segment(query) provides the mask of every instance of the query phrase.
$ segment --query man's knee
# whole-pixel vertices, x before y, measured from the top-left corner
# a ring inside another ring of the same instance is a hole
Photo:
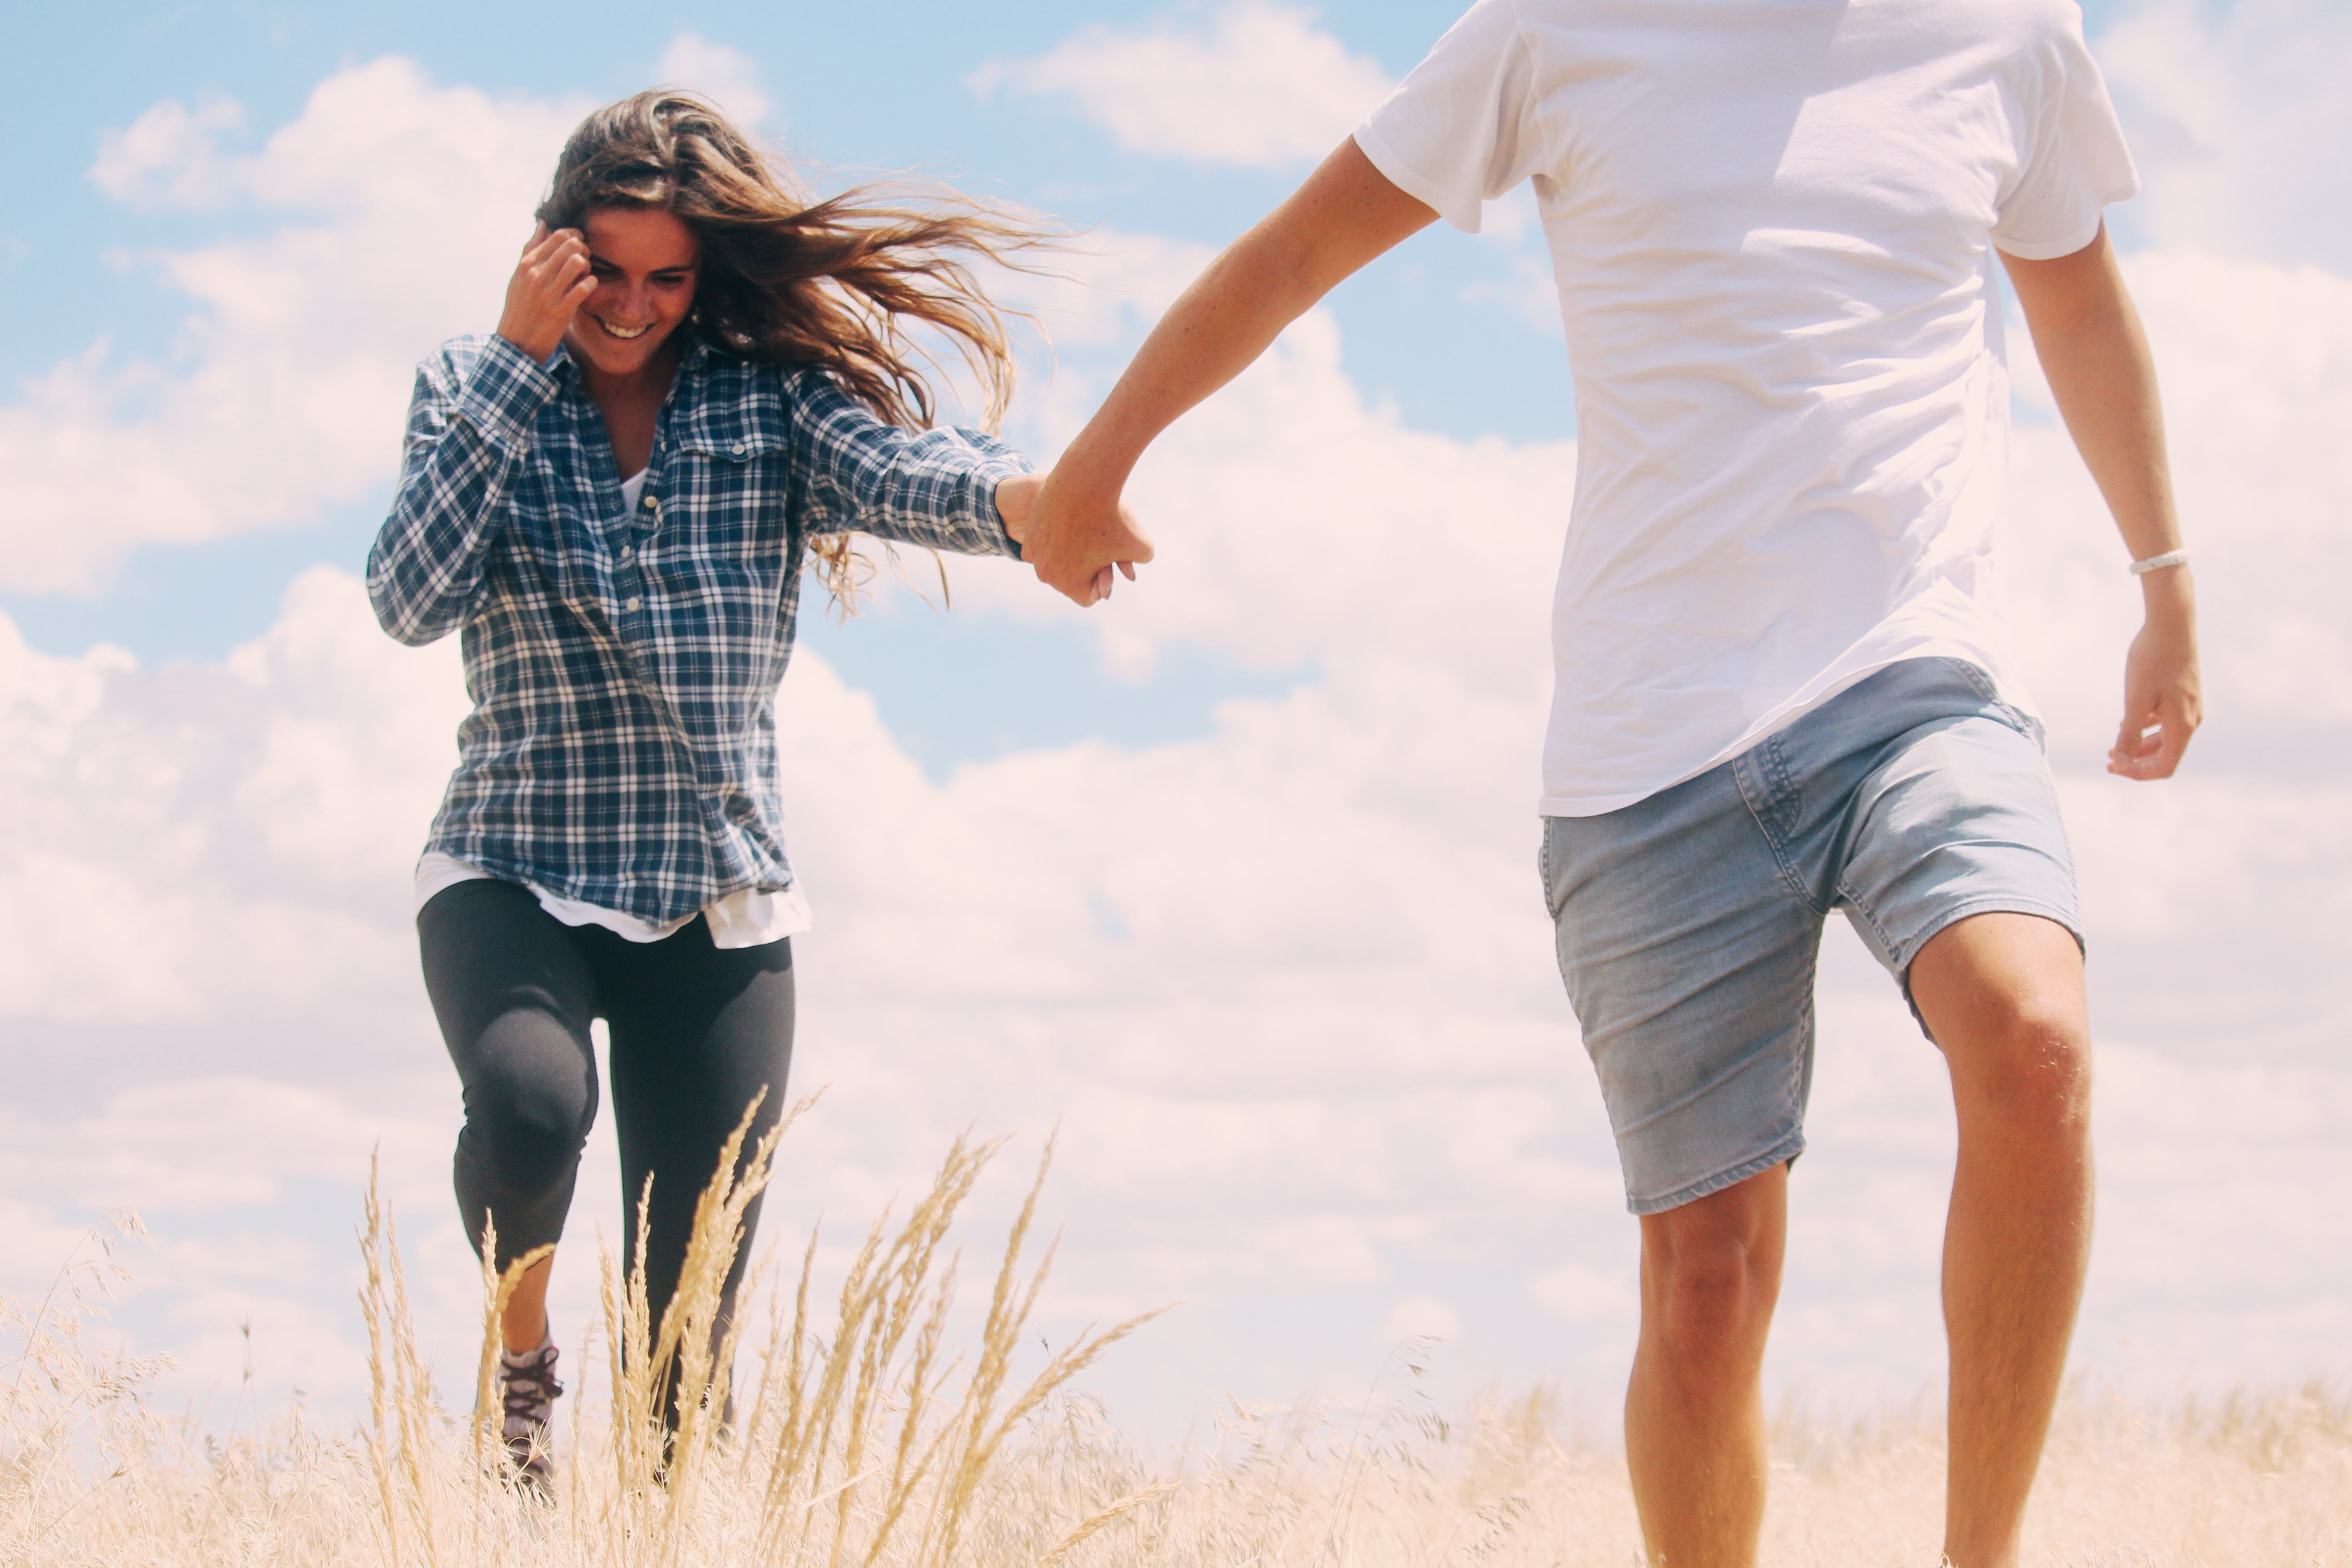
[[[1785,1233],[1785,1166],[1777,1166],[1759,1177],[1643,1221],[1643,1306],[1645,1329],[1690,1352],[1759,1341],[1770,1321],[1780,1281]]]
[[[1957,1092],[1974,1109],[2014,1122],[2072,1127],[2088,1122],[2093,1068],[2090,1033],[2079,1008],[2032,995],[2003,999],[1966,1038],[1945,1043]]]
[[[2021,914],[1993,913],[1958,921],[1929,942],[1911,967],[1913,995],[1951,1068],[1956,1092],[1967,1104],[2011,1117],[2064,1122],[2086,1118],[2091,1074],[2091,1047],[2079,948],[2072,932],[2052,921]]]

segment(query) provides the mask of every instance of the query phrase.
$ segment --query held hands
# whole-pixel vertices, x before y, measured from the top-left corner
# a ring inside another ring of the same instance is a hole
[[[1024,561],[1035,562],[1034,524],[1036,500],[1047,483],[1048,475],[1030,474],[1012,477],[999,483],[994,498],[1008,536],[1023,547]],[[1093,597],[1076,600],[1083,605],[1109,597],[1115,579],[1110,566],[1105,565],[1092,579]],[[1130,580],[1135,576],[1131,563],[1119,563]]]
[[[1009,534],[1021,545],[1024,561],[1032,565],[1039,579],[1084,607],[1110,596],[1115,581],[1114,567],[1133,581],[1136,565],[1152,560],[1153,549],[1118,498],[1118,487],[1090,483],[1066,460],[1045,476],[1029,475],[1003,482],[996,498]]]
[[[588,249],[581,231],[568,228],[551,232],[541,222],[526,246],[509,284],[497,333],[536,363],[544,363],[559,345],[578,310],[594,290]]]
[[[2126,660],[2124,719],[2106,766],[2110,773],[2141,782],[2171,777],[2201,717],[2201,689],[2195,640],[2193,605],[2185,568],[2175,568],[2151,575],[2169,581],[2148,584],[2147,621],[2132,643]]]

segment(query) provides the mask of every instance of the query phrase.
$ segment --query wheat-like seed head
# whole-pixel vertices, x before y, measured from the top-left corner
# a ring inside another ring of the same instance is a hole
[[[733,1148],[698,1209],[688,1270],[656,1333],[642,1276],[602,1250],[604,1319],[581,1348],[582,1372],[557,1497],[541,1504],[485,1481],[486,1430],[444,1413],[417,1346],[395,1224],[372,1182],[360,1236],[368,1420],[350,1441],[310,1432],[297,1414],[245,1436],[210,1436],[155,1419],[138,1398],[152,1363],[110,1355],[81,1335],[104,1271],[72,1259],[46,1302],[0,1298],[0,1564],[63,1568],[296,1563],[307,1568],[653,1568],[658,1564],[891,1568],[1594,1568],[1633,1561],[1640,1548],[1620,1455],[1564,1433],[1561,1402],[1549,1390],[1482,1402],[1447,1421],[1409,1398],[1375,1399],[1363,1412],[1231,1405],[1211,1446],[1168,1465],[1141,1460],[1071,1382],[1137,1323],[1076,1336],[1024,1378],[1016,1353],[1052,1262],[1028,1257],[1045,1166],[1030,1184],[971,1338],[959,1336],[953,1224],[997,1146],[961,1139],[902,1219],[877,1222],[851,1262],[831,1322],[816,1314],[818,1255],[810,1242],[786,1311],[779,1290],[764,1327],[758,1392],[732,1428],[721,1417],[749,1313],[712,1333],[747,1206],[772,1170],[772,1140]],[[2153,1408],[2075,1391],[2053,1434],[2029,1530],[2029,1563],[2174,1568],[2352,1562],[2352,1393],[2327,1381]],[[1940,1410],[1927,1400],[1865,1420],[1830,1420],[1785,1405],[1771,1426],[1776,1464],[1763,1561],[1773,1568],[1931,1561],[1941,1509]],[[485,1281],[486,1333],[511,1293],[514,1269]],[[658,1394],[674,1367],[680,1408],[674,1436],[664,1428]]]

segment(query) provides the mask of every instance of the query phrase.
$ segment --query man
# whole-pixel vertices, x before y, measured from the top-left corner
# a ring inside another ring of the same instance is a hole
[[[1948,1559],[1958,1568],[2012,1564],[2079,1299],[2090,1237],[2089,1044],[2072,872],[2031,709],[2005,649],[1989,569],[2008,416],[1993,254],[2005,265],[2063,415],[2121,531],[2147,602],[2109,771],[2139,781],[2169,776],[2200,718],[2191,587],[2172,506],[2152,365],[2105,236],[2102,210],[2137,181],[2071,0],[1480,0],[1402,87],[1278,210],[1224,253],[1173,307],[1044,488],[1024,550],[1041,577],[1084,605],[1151,550],[1118,510],[1122,482],[1153,437],[1241,370],[1334,284],[1438,216],[1475,230],[1482,204],[1532,178],[1551,246],[1578,394],[1579,474],[1555,609],[1557,689],[1545,759],[1543,872],[1569,989],[1601,1078],[1642,1235],[1642,1328],[1625,1409],[1628,1458],[1650,1560],[1685,1568],[1754,1561],[1767,1465],[1759,1375],[1782,1260],[1786,1187],[1811,1076],[1813,964],[1825,912],[1843,907],[1948,1058],[1960,1131],[1943,1281],[1950,1357]]]

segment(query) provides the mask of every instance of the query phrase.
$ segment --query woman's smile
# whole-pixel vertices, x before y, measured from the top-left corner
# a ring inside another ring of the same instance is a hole
[[[691,232],[676,216],[656,207],[607,207],[591,210],[581,226],[590,253],[594,289],[573,320],[570,337],[574,352],[599,374],[627,376],[651,371],[666,384],[674,347],[669,341],[692,310],[699,260],[698,247]]]

